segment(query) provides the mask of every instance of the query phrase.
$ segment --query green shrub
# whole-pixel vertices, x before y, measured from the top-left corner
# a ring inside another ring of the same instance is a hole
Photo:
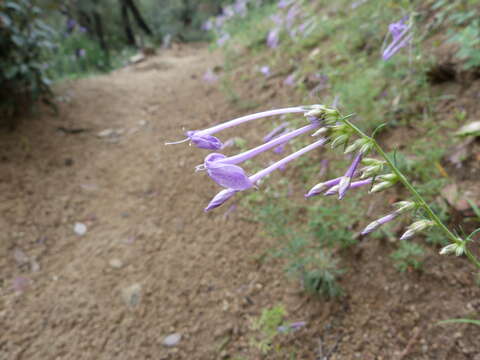
[[[0,1],[0,115],[4,118],[11,118],[18,113],[20,109],[24,107],[25,103],[33,104],[40,99],[49,101],[51,97],[50,81],[46,75],[46,65],[44,61],[46,56],[54,47],[52,40],[55,32],[41,20],[42,11],[39,7],[34,6],[30,0]]]

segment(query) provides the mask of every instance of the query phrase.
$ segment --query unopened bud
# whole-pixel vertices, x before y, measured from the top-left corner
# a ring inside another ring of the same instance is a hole
[[[314,136],[324,135],[327,131],[328,133],[328,129],[324,127],[321,128],[314,132],[311,136],[316,137]]]
[[[393,204],[397,209],[395,212],[399,214],[401,214],[414,209],[418,206],[417,205],[415,202],[409,201],[401,201]]]
[[[390,173],[391,174],[386,174],[380,175],[379,174],[378,179],[382,181],[396,182],[398,180],[398,176],[396,174]]]
[[[344,152],[346,154],[353,152],[365,145],[368,140],[363,138],[355,141],[355,142],[348,146]]]
[[[382,191],[391,187],[396,184],[389,181],[384,181],[374,185],[370,191],[370,193],[373,193]]]
[[[362,160],[362,164],[368,166],[381,165],[385,164],[385,161],[380,160],[372,158],[365,158],[363,159]]]
[[[420,220],[415,222],[408,227],[406,232],[404,233],[400,239],[401,240],[405,240],[410,238],[416,234],[426,229],[435,225],[436,224],[432,221],[428,220]]]
[[[335,148],[344,144],[348,141],[349,137],[349,135],[343,134],[338,136],[332,141],[331,147],[334,148]]]
[[[371,165],[373,166],[368,166],[360,170],[362,173],[361,177],[362,179],[370,177],[376,176],[383,170],[383,166],[381,165]]]
[[[442,255],[446,255],[448,254],[455,253],[456,256],[461,256],[465,251],[465,242],[461,240],[460,239],[459,243],[455,243],[447,245],[448,246],[443,247],[439,253]]]

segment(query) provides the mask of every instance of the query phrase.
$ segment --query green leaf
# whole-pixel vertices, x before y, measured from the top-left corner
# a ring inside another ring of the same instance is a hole
[[[468,319],[462,318],[458,318],[460,319],[449,319],[441,321],[436,323],[437,325],[454,323],[458,323],[471,324],[475,325],[480,326],[480,320]]]

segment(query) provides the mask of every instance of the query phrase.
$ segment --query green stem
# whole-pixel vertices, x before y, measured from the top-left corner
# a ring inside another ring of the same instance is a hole
[[[458,245],[462,245],[463,241],[453,234],[433,211],[431,208],[413,186],[402,173],[374,139],[366,134],[356,126],[348,120],[344,118],[343,121],[346,124],[359,135],[359,136],[369,140],[378,154],[385,160],[393,172],[398,178],[401,183],[408,189],[415,199],[418,205],[424,209],[429,217],[445,234],[452,242]],[[465,252],[470,261],[480,269],[480,261],[465,247]]]
[[[480,262],[471,251],[467,248],[467,244],[465,244],[465,253],[469,260],[479,268],[480,268]]]

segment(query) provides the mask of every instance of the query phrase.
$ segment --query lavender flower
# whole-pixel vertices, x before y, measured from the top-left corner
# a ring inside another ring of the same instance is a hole
[[[279,161],[271,165],[264,169],[249,177],[250,182],[254,184],[274,171],[280,168],[289,162],[318,147],[324,145],[327,139],[323,138],[293,153]],[[233,189],[225,189],[216,195],[205,209],[205,211],[208,211],[219,206],[231,197],[237,191]]]
[[[265,76],[267,77],[271,75],[271,72],[270,67],[265,65],[260,68],[260,72]]]
[[[295,1],[293,0],[280,0],[278,3],[278,7],[281,8],[285,8],[292,4]]]
[[[339,198],[339,199],[343,199],[347,191],[350,187],[353,176],[362,158],[363,154],[361,152],[357,154],[352,163],[345,174],[340,181],[338,190]]]
[[[212,84],[217,82],[218,80],[218,76],[211,70],[213,69],[208,69],[205,73],[203,77],[203,80],[208,83]]]
[[[274,48],[278,47],[279,43],[279,37],[280,29],[276,28],[275,28],[271,30],[270,30],[267,36],[267,38],[266,42],[268,47],[270,48]]]
[[[234,195],[237,191],[232,189],[225,189],[221,191],[210,201],[210,202],[204,210],[206,212],[210,211],[211,210],[220,206]]]
[[[253,186],[243,169],[239,166],[235,165],[254,157],[272,148],[276,147],[289,141],[295,137],[312,130],[319,126],[318,122],[317,122],[285,134],[257,147],[240,154],[233,156],[227,158],[225,155],[216,153],[209,154],[205,159],[204,164],[197,167],[197,171],[200,170],[206,169],[210,177],[221,186],[237,190],[244,190]]]
[[[409,32],[412,27],[405,23],[405,17],[399,21],[395,23],[389,24],[389,31],[392,36],[392,41],[388,47],[383,51],[382,56],[383,60],[387,61],[389,59],[402,48],[409,44],[413,37],[413,35]]]
[[[284,85],[290,86],[294,86],[295,84],[295,74],[293,73],[288,76],[287,76],[283,82]]]
[[[167,142],[166,145],[170,145],[177,144],[189,141],[200,148],[212,150],[216,150],[221,149],[223,145],[220,140],[212,135],[212,134],[240,124],[246,122],[266,117],[292,113],[304,113],[318,110],[309,110],[303,107],[291,107],[289,108],[285,108],[266,111],[245,116],[223,123],[201,131],[186,131],[187,138],[186,139],[174,142]]]
[[[394,212],[383,217],[370,223],[361,233],[361,235],[366,235],[372,232],[381,226],[393,220],[401,214]]]
[[[371,233],[379,227],[393,220],[402,214],[408,211],[415,209],[418,206],[414,202],[408,201],[401,201],[394,204],[395,207],[397,207],[397,210],[379,219],[374,221],[367,226],[361,233],[361,235],[365,235]]]
[[[365,186],[371,184],[373,180],[373,178],[368,178],[370,179],[360,180],[355,182],[351,182],[349,189],[353,189]],[[323,194],[327,196],[332,195],[339,193],[339,190],[340,184],[339,184],[332,187],[327,191]]]
[[[277,331],[281,333],[287,333],[290,331],[295,331],[300,329],[306,325],[306,322],[304,321],[299,321],[301,322],[296,322],[286,325],[284,325],[277,327]]]
[[[342,178],[343,177],[337,177],[339,178],[332,179],[328,181],[320,183],[311,188],[305,196],[306,198],[318,195],[326,190],[330,189],[330,188],[339,184]]]
[[[268,142],[281,133],[289,124],[288,122],[285,122],[275,128],[263,138],[264,143],[265,142]]]

